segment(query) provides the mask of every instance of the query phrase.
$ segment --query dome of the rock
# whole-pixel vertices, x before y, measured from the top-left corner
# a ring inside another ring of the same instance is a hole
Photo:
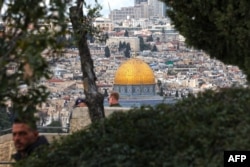
[[[155,84],[155,79],[154,74],[152,70],[148,64],[141,60],[136,58],[133,58],[121,64],[115,74],[114,83],[116,85],[140,85],[151,84]]]
[[[130,95],[128,96],[135,95],[154,95],[155,93],[155,79],[154,74],[152,70],[149,65],[142,60],[137,58],[132,58],[122,63],[118,69],[115,74],[114,83],[114,90],[118,92],[122,95]]]

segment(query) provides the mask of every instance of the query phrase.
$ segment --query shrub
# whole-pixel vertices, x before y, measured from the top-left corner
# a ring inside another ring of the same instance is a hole
[[[170,167],[181,167],[194,166],[199,167],[210,166],[214,167],[219,166],[223,166],[223,151],[228,150],[250,150],[250,140],[248,136],[250,132],[250,89],[224,89],[219,92],[207,91],[195,97],[192,96],[171,106],[161,104],[154,108],[148,106],[144,106],[140,108],[135,108],[125,113],[121,112],[115,112],[109,117],[100,122],[92,124],[88,129],[77,132],[53,143],[47,151],[32,157],[22,164],[22,166],[37,167],[49,166],[52,167],[68,167],[85,166],[90,167],[101,166],[114,167],[112,166],[129,167],[143,167],[148,166],[157,167],[161,166]]]

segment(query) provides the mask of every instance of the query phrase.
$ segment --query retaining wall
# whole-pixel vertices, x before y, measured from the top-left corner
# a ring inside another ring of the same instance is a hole
[[[79,130],[83,129],[91,123],[88,112],[88,108],[84,107],[80,107],[82,108],[75,108],[72,112],[71,118],[70,121],[70,129],[69,133],[58,133],[60,134],[54,133],[42,133],[39,135],[44,135],[49,141],[50,142],[58,138],[63,136],[68,135]],[[1,164],[1,162],[13,162],[12,158],[11,160],[11,155],[15,153],[15,149],[12,140],[12,134],[5,134],[7,135],[0,136],[0,167],[8,167],[11,165]],[[129,110],[131,108],[117,107],[105,107],[105,116],[108,117],[111,113],[116,112],[124,112]]]

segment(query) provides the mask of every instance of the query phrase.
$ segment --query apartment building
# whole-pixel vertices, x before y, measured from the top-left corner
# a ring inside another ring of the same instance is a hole
[[[118,46],[119,45],[119,41],[120,42],[130,43],[132,53],[133,52],[138,52],[140,49],[139,42],[139,38],[137,37],[111,37],[107,40],[106,44],[109,46],[114,45]]]
[[[114,27],[113,26],[112,20],[108,18],[103,18],[104,17],[100,18],[96,18],[93,23],[94,26],[97,27],[98,27],[102,30],[107,32],[108,30],[108,32],[113,30]]]

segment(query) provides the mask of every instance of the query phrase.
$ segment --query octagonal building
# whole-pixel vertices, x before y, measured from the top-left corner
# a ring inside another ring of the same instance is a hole
[[[122,63],[118,69],[115,74],[113,89],[113,90],[119,92],[121,96],[122,95],[135,96],[142,96],[155,95],[156,89],[155,91],[156,87],[155,77],[153,72],[149,65],[142,60],[137,58],[132,58]]]

